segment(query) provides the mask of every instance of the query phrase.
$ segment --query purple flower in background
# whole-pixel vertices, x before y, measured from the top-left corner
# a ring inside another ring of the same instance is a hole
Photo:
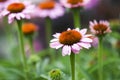
[[[33,42],[33,43],[35,51],[38,52],[43,49],[42,43],[36,40]]]

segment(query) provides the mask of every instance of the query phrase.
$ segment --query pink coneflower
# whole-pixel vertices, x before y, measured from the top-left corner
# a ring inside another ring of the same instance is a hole
[[[88,37],[92,35],[86,34],[87,30],[87,29],[78,30],[80,29],[78,28],[74,29],[70,30],[72,29],[68,29],[68,30],[61,33],[57,33],[53,35],[54,37],[55,38],[50,41],[51,42],[50,45],[51,48],[56,48],[57,49],[62,47],[62,54],[63,56],[68,55],[72,54],[70,53],[72,52],[76,54],[79,53],[80,49],[85,48],[89,49],[91,46],[92,39]]]
[[[92,33],[98,36],[102,36],[106,34],[106,33],[110,33],[111,32],[110,25],[108,21],[104,21],[102,20],[98,22],[96,20],[92,21],[94,22],[90,21],[90,26],[89,26]]]
[[[60,1],[63,5],[64,6],[67,8],[73,8],[82,7],[86,5],[90,0],[60,0]]]
[[[43,1],[45,2],[41,2],[38,6],[35,13],[36,16],[44,18],[48,17],[52,19],[55,19],[56,18],[64,15],[64,9],[60,4],[55,2],[56,1]]]
[[[8,5],[7,6],[1,13],[2,16],[8,16],[8,22],[11,23],[16,19],[17,20],[26,19],[30,19],[32,14],[34,11],[33,12],[34,8],[34,5],[32,5],[28,2],[25,2],[15,1],[13,2]]]

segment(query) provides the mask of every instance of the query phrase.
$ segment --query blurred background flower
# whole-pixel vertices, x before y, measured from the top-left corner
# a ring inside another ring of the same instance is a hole
[[[12,2],[6,5],[6,6],[0,14],[2,16],[8,16],[8,22],[11,23],[16,19],[18,20],[25,19],[30,19],[32,15],[32,13],[35,11],[33,11],[34,9],[34,5],[30,4],[29,2],[25,2],[15,1],[13,2],[12,0]]]
[[[46,1],[40,2],[38,6],[36,7],[35,16],[43,18],[47,18],[48,17],[52,19],[54,19],[64,15],[64,8],[58,3],[54,1],[50,0],[48,1]]]

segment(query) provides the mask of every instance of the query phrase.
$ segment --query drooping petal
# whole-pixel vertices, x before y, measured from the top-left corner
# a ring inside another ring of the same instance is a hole
[[[83,38],[79,41],[86,42],[92,42],[92,39],[88,38]]]
[[[85,48],[88,49],[92,46],[91,45],[90,43],[78,43],[80,46]]]
[[[79,45],[75,44],[74,45],[73,43],[72,48],[73,53],[77,53],[75,54],[79,53],[79,52],[81,48]]]
[[[10,14],[8,17],[8,23],[12,23],[14,21],[15,15],[14,14]]]
[[[24,19],[25,17],[25,15],[21,13],[19,13],[19,16]]]
[[[71,53],[71,47],[66,45],[66,47],[65,45],[62,49],[62,54],[63,56],[68,55],[72,54]]]
[[[19,14],[16,14],[16,19],[18,20],[22,19],[21,18]]]
[[[63,46],[63,44],[61,44],[58,42],[52,42],[54,43],[50,43],[50,47],[53,48],[57,49]]]

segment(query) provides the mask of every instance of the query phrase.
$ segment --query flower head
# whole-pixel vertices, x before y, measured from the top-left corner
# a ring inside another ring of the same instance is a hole
[[[73,8],[82,7],[86,5],[90,0],[60,0],[60,1],[63,5],[64,6],[68,8]]]
[[[63,15],[64,13],[64,9],[60,4],[55,2],[56,1],[50,1],[52,0],[48,1],[45,1],[40,3],[37,8],[35,14],[36,16],[44,18],[48,17],[52,19],[54,19]]]
[[[12,2],[8,5],[6,7],[1,13],[2,16],[8,16],[8,22],[11,23],[16,19],[17,20],[26,19],[30,19],[34,11],[33,12],[34,8],[34,5],[32,5],[28,2],[25,2],[16,1]]]
[[[51,48],[56,48],[57,49],[62,47],[62,54],[63,56],[68,55],[72,54],[70,53],[72,52],[76,54],[79,53],[80,49],[85,48],[89,49],[91,46],[92,39],[88,37],[91,36],[91,35],[86,34],[87,30],[88,29],[84,29],[80,30],[77,28],[75,29],[70,30],[72,29],[68,29],[68,30],[61,33],[57,33],[53,35],[54,37],[55,38],[50,41],[51,42],[50,45]]]
[[[22,26],[22,32],[25,34],[32,34],[36,31],[37,27],[35,24],[31,23],[24,23]]]
[[[58,69],[54,69],[49,72],[49,77],[50,75],[51,80],[62,80],[62,71]]]
[[[108,21],[102,21],[102,20],[98,22],[96,20],[92,21],[94,22],[90,21],[90,26],[89,26],[92,33],[93,33],[98,36],[103,36],[107,33],[110,33],[111,32],[110,27],[110,25]]]

